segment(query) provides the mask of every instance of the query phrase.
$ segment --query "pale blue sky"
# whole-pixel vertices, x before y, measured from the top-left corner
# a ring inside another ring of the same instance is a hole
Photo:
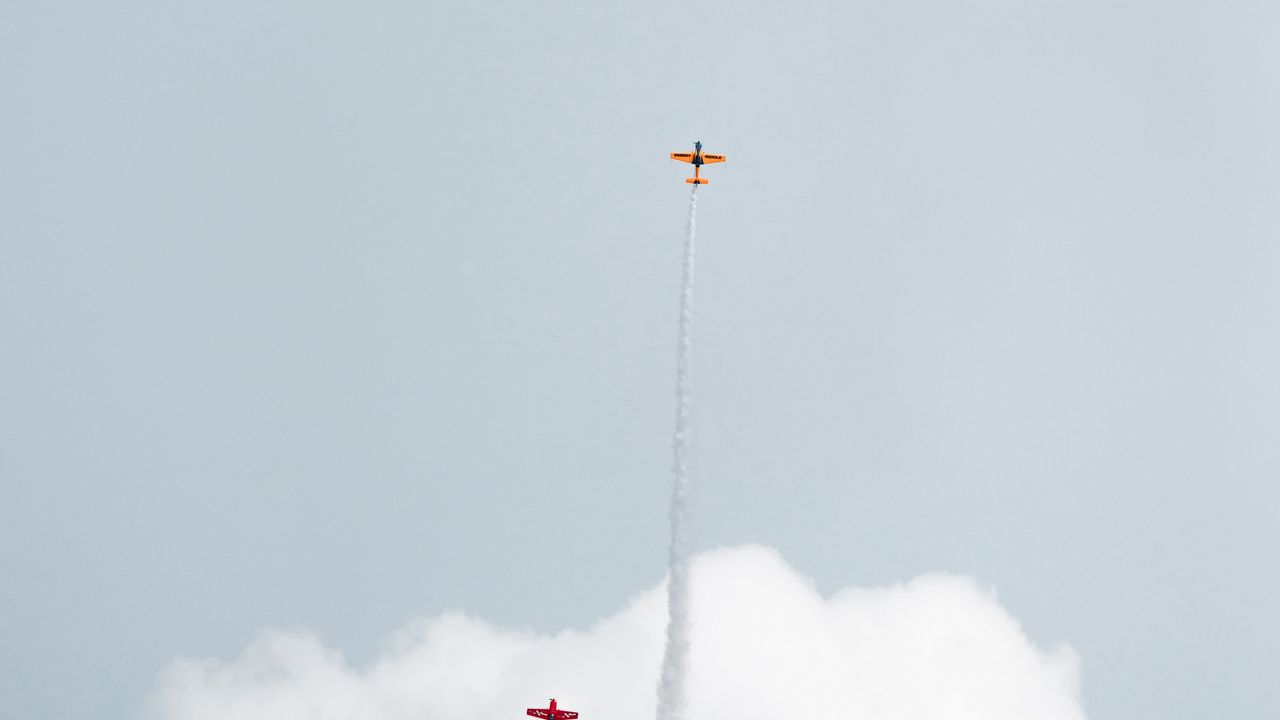
[[[729,157],[700,198],[697,376],[699,439],[697,546],[766,542],[825,589],[900,580],[927,571],[965,572],[992,586],[1036,642],[1068,641],[1082,655],[1085,705],[1094,720],[1273,718],[1280,705],[1280,489],[1280,344],[1276,329],[1280,172],[1280,9],[1268,2],[480,3],[232,2],[8,3],[0,13],[0,718],[131,718],[161,666],[177,655],[235,656],[261,627],[308,627],[358,662],[401,622],[452,607],[539,630],[590,624],[660,578],[664,567],[677,283],[687,187],[665,154],[698,140]]]

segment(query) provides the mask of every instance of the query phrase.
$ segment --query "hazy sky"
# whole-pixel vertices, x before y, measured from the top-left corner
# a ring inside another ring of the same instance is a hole
[[[0,16],[0,718],[131,718],[175,656],[235,657],[262,628],[307,628],[359,665],[402,623],[451,608],[541,632],[588,625],[659,581],[664,573],[680,252],[688,188],[666,154],[700,141],[729,157],[699,196],[696,546],[766,543],[826,592],[943,571],[976,577],[1038,643],[1068,642],[1079,655],[1085,707],[1092,720],[1274,718],[1280,705],[1280,379],[1280,248],[1280,7],[1271,2],[528,3],[224,2],[5,3]]]

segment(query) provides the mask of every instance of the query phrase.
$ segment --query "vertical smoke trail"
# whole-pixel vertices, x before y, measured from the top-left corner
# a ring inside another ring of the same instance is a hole
[[[684,251],[683,280],[680,309],[676,391],[677,409],[673,446],[673,484],[670,512],[670,532],[667,636],[658,690],[657,720],[683,720],[686,707],[685,680],[688,660],[690,620],[689,615],[689,578],[690,564],[687,533],[687,504],[692,478],[691,455],[692,409],[692,351],[694,276],[697,184],[692,187]]]

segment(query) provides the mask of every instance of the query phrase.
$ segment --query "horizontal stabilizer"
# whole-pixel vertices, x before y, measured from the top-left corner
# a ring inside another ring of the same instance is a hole
[[[687,178],[684,182],[691,184],[700,184],[702,185],[709,184],[708,180],[704,178],[697,177],[695,178]]]

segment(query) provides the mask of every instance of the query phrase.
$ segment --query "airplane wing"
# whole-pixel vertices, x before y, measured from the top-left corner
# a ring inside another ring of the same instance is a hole
[[[703,153],[703,160],[705,164],[722,163],[726,161],[726,156]]]
[[[670,153],[671,160],[672,159],[687,163],[692,163],[694,157],[693,153]]]
[[[578,712],[574,711],[570,711],[556,710],[553,718],[550,709],[545,709],[529,708],[526,715],[547,720],[573,720],[578,718]]]

